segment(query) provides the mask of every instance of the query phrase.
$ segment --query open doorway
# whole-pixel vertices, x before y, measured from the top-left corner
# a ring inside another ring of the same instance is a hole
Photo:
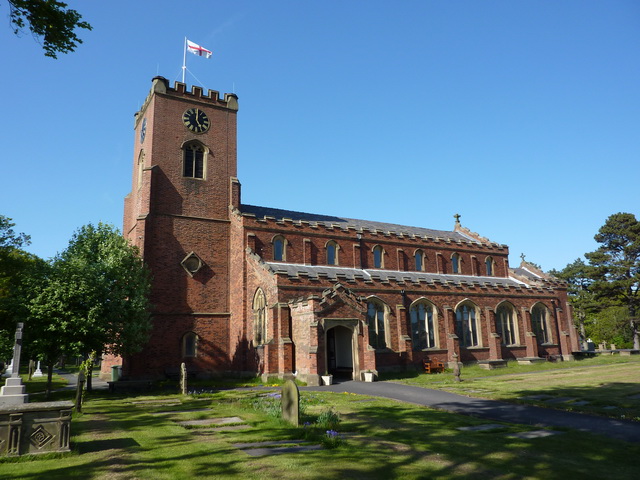
[[[326,331],[327,363],[328,372],[333,375],[335,379],[351,380],[353,376],[353,330],[343,326],[336,326]]]

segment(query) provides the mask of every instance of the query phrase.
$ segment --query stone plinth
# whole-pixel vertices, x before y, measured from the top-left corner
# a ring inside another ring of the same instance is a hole
[[[526,357],[522,358],[518,358],[517,360],[518,364],[522,365],[526,365],[538,363],[547,361],[543,358],[539,357]]]
[[[69,452],[70,425],[73,403],[69,401],[61,401],[59,402],[47,402],[16,405],[0,405],[0,456],[17,456],[27,454],[35,454],[55,452]]]
[[[0,388],[0,406],[5,405],[12,405],[28,403],[28,394],[25,393],[25,386],[23,385],[20,377],[10,377],[6,379],[4,386]]]
[[[495,359],[497,360],[488,360],[478,361],[478,366],[484,369],[490,370],[500,368],[506,368],[507,366],[507,360],[499,359]]]

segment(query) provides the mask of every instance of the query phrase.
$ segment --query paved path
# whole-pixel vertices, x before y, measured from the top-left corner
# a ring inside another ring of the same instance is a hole
[[[58,390],[75,390],[77,386],[77,380],[78,378],[76,374],[69,373],[63,370],[54,369],[55,373],[57,374],[68,382],[66,386]],[[95,376],[92,376],[92,390],[107,390],[108,386],[107,382]]]
[[[632,442],[640,442],[640,422],[625,421],[585,414],[508,403],[492,400],[473,398],[442,391],[388,382],[375,382],[371,383],[350,381],[346,381],[329,386],[315,387],[301,387],[300,390],[329,391],[341,393],[346,392],[388,398],[466,415],[504,422],[549,427],[565,427],[581,431],[603,435],[612,438]]]

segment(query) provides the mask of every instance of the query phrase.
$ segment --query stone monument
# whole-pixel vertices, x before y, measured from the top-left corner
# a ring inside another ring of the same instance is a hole
[[[286,421],[297,427],[299,424],[299,389],[293,380],[287,380],[282,387],[281,396],[282,418]]]
[[[21,404],[28,403],[28,394],[25,393],[25,388],[19,375],[22,340],[22,335],[23,323],[18,323],[15,336],[13,363],[13,367],[11,376],[7,378],[4,386],[0,388],[0,404]]]
[[[186,365],[183,361],[183,363],[181,363],[180,374],[180,388],[181,394],[186,395],[187,395],[188,391],[188,385],[187,372]]]

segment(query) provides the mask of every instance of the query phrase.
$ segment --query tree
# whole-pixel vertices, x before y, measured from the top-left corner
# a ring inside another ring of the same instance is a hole
[[[29,245],[30,237],[23,233],[17,233],[12,229],[15,225],[10,218],[0,215],[0,361],[10,358],[12,353],[16,325],[20,318],[20,308],[23,304],[19,298],[20,287],[24,280],[27,269],[36,257],[22,250],[21,247]]]
[[[67,4],[54,0],[8,0],[10,23],[15,34],[19,34],[27,26],[34,37],[43,39],[43,48],[47,57],[57,58],[57,53],[67,53],[75,51],[76,45],[84,43],[75,33],[76,28],[92,30],[92,26],[88,23],[81,20],[81,16],[76,10],[67,8]]]
[[[591,268],[590,275],[593,280],[589,288],[597,298],[623,305],[627,308],[629,322],[631,329],[634,349],[640,349],[640,338],[638,330],[638,319],[637,315],[640,311],[640,223],[633,214],[625,213],[616,213],[608,218],[594,238],[601,245],[596,251],[585,254],[590,263]]]
[[[45,278],[44,284],[31,304],[32,319],[37,333],[33,346],[39,351],[50,371],[58,356],[63,353],[100,356],[105,353],[124,355],[136,352],[146,343],[151,326],[148,311],[148,296],[150,289],[150,276],[136,249],[110,225],[99,224],[81,227],[73,236],[67,249],[55,258]],[[87,390],[91,389],[89,370],[87,380]]]
[[[576,259],[573,263],[569,264],[563,269],[559,271],[553,270],[549,273],[567,283],[567,292],[569,301],[573,307],[576,323],[583,341],[583,348],[586,348],[586,338],[592,334],[586,332],[585,327],[585,321],[588,313],[596,311],[599,307],[594,295],[589,288],[593,281],[590,275],[590,267],[581,259]]]

